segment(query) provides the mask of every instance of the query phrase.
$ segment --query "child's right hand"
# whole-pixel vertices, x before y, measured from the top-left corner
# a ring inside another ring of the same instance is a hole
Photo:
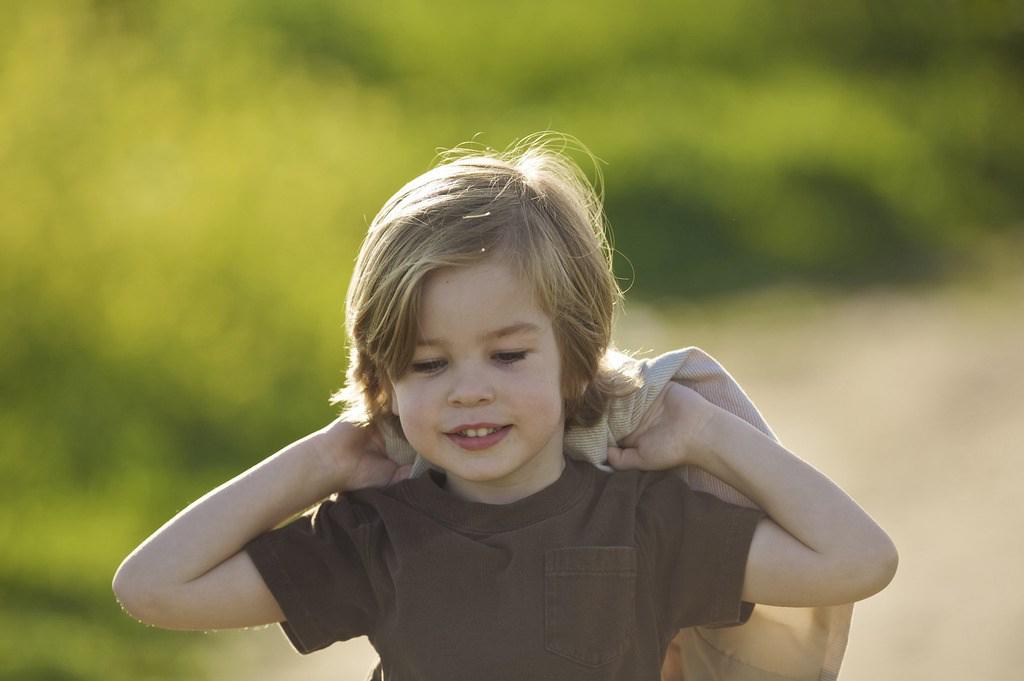
[[[216,629],[255,626],[284,620],[284,615],[244,547],[252,539],[331,494],[371,486],[383,487],[408,477],[411,466],[398,466],[386,456],[383,439],[375,428],[362,427],[339,419],[286,447],[199,498],[156,531],[125,559],[114,578],[113,589],[127,611],[144,622],[169,629]]]
[[[327,467],[339,481],[340,491],[348,491],[370,487],[386,487],[408,478],[412,465],[398,465],[387,456],[383,438],[376,427],[359,425],[339,418],[322,429],[324,462]]]

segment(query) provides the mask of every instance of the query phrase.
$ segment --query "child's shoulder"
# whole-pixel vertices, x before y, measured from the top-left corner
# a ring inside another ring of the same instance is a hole
[[[425,475],[419,478],[408,479],[387,487],[370,487],[353,490],[334,495],[320,504],[314,513],[314,523],[318,517],[323,522],[329,521],[336,525],[342,525],[354,528],[378,524],[385,518],[394,518],[415,511],[409,500],[414,496],[413,489],[427,483]]]
[[[608,470],[604,468],[595,468],[594,484],[603,488],[604,492],[619,495],[626,495],[636,499],[638,503],[648,498],[673,497],[685,496],[692,491],[678,470],[649,471],[636,469],[626,470]]]
[[[406,479],[386,487],[370,487],[346,492],[337,499],[337,503],[367,512],[397,505],[407,505],[409,500],[416,495],[416,489],[425,485],[437,484],[431,480],[431,474],[429,470],[420,477]]]

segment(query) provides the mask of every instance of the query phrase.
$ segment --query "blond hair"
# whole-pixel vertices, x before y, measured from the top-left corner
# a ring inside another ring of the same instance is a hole
[[[441,163],[402,187],[374,217],[359,253],[348,292],[346,322],[350,345],[350,359],[345,387],[332,396],[332,403],[345,403],[345,417],[367,423],[390,418],[390,386],[409,369],[415,349],[422,284],[426,275],[438,268],[469,265],[498,255],[532,286],[537,305],[550,317],[561,358],[562,391],[566,425],[594,425],[604,411],[610,397],[635,389],[635,379],[618,373],[605,359],[610,347],[613,310],[623,295],[613,275],[602,202],[600,169],[595,158],[580,142],[568,136],[541,132],[517,142],[503,152],[460,147],[441,155]],[[564,152],[570,145],[594,161],[598,188]]]

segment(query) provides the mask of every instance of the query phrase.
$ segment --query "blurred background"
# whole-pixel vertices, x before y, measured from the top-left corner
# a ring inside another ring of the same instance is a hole
[[[848,490],[892,535],[901,552],[900,572],[887,590],[857,606],[842,679],[1012,679],[1024,663],[1023,571],[1020,446],[1024,429],[1024,5],[1010,2],[685,2],[349,2],[340,0],[246,1],[10,0],[0,13],[0,678],[24,680],[233,679],[357,679],[368,665],[368,648],[359,640],[300,658],[275,628],[202,634],[148,629],[121,612],[109,586],[126,553],[190,501],[333,417],[327,399],[344,374],[343,299],[356,250],[370,219],[394,190],[430,166],[438,150],[469,141],[499,149],[532,132],[551,129],[576,135],[600,158],[620,275],[631,291],[617,339],[621,347],[653,353],[698,344],[717,357],[746,388],[785,443]]]

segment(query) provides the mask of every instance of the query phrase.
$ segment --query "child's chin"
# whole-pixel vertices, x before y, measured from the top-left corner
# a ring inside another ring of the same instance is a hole
[[[459,466],[454,469],[449,470],[449,476],[453,474],[465,481],[478,484],[498,483],[511,472],[504,466],[500,464],[496,465],[489,462],[474,462],[476,465],[469,465]]]

